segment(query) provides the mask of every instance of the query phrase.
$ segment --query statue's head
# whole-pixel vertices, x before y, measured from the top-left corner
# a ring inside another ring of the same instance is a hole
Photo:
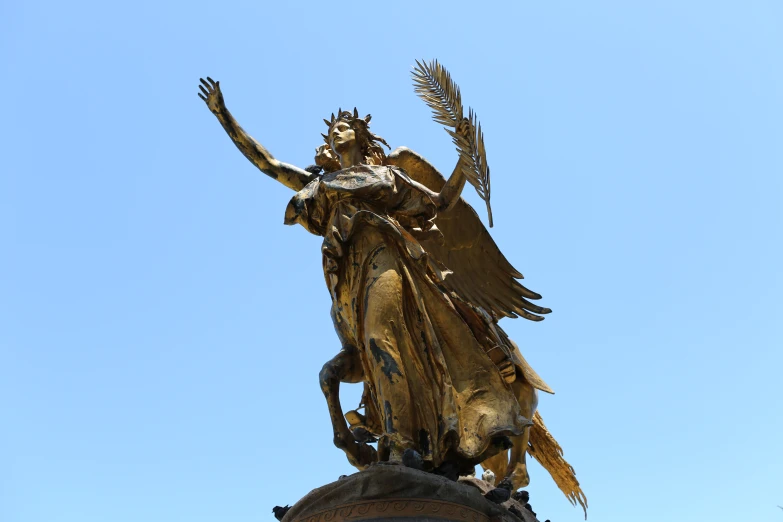
[[[340,170],[341,166],[337,154],[332,149],[329,144],[324,143],[315,149],[315,164],[326,172],[332,172]]]
[[[355,107],[353,112],[338,110],[337,115],[332,114],[330,120],[323,119],[329,129],[327,134],[322,135],[332,154],[339,156],[349,153],[356,147],[367,164],[382,164],[385,159],[385,154],[381,145],[389,146],[384,139],[370,132],[369,125],[371,118],[369,114],[363,118],[358,117],[358,112]],[[317,154],[326,156],[326,152],[317,148]],[[315,161],[318,165],[318,155]],[[323,169],[328,170],[325,165]]]

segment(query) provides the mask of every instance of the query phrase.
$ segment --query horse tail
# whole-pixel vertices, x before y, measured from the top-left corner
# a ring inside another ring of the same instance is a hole
[[[537,410],[533,418],[533,424],[530,428],[528,451],[531,456],[548,471],[558,487],[575,507],[577,502],[583,509],[587,520],[587,499],[576,478],[574,469],[563,457],[563,450],[546,427],[540,414]]]

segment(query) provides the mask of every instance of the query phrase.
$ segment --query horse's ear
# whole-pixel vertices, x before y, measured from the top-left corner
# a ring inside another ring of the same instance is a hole
[[[367,114],[364,118],[364,120],[367,124],[368,123],[370,122],[372,117],[371,114]]]

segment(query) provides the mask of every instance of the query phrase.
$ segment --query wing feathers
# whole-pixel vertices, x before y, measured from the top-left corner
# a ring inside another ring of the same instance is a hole
[[[453,272],[445,278],[444,286],[464,300],[476,306],[480,306],[498,319],[505,317],[522,317],[534,321],[540,321],[544,319],[541,315],[551,313],[550,309],[533,304],[529,300],[541,299],[541,295],[528,289],[519,282],[522,276],[503,255],[474,210],[468,203],[461,199],[451,210],[439,215],[434,221],[443,234],[444,242],[440,244],[433,240],[423,240],[422,244],[427,252],[448,267]],[[422,157],[406,148],[399,148],[389,155],[388,162],[401,168],[413,179],[436,191],[441,189],[445,181],[442,175]]]

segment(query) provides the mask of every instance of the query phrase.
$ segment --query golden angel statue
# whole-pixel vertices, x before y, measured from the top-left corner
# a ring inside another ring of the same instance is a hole
[[[436,121],[453,125],[450,133],[461,154],[448,180],[420,155],[404,147],[385,154],[386,141],[369,130],[370,116],[360,117],[357,111],[338,111],[326,120],[325,143],[316,149],[316,168],[301,169],[279,161],[240,127],[226,107],[219,82],[201,79],[200,95],[235,144],[258,169],[296,192],[285,210],[285,224],[297,224],[323,238],[322,255],[324,276],[332,301],[331,314],[342,348],[322,369],[320,380],[332,420],[335,445],[345,452],[351,464],[361,470],[377,462],[403,463],[412,456],[421,469],[455,478],[468,473],[478,464],[512,483],[515,490],[530,483],[524,457],[528,452],[548,470],[569,500],[585,505],[586,500],[571,468],[537,412],[537,391],[552,392],[497,323],[504,317],[519,317],[539,322],[550,310],[530,302],[541,298],[518,282],[522,276],[505,258],[472,208],[460,196],[467,181],[474,185],[488,203],[488,177],[481,133],[473,114],[463,119],[458,90],[438,62],[418,66],[418,92],[436,112]],[[343,412],[339,397],[339,383],[364,383],[362,402],[357,410]]]

